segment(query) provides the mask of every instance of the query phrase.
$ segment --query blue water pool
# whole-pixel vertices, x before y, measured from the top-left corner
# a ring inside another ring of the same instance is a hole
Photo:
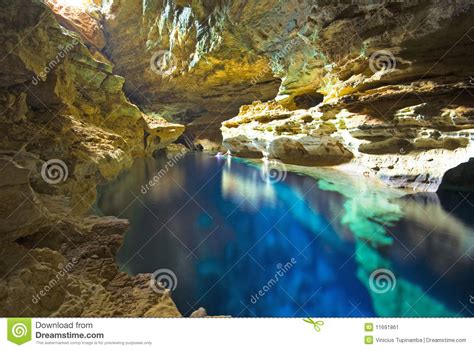
[[[99,187],[96,209],[102,215],[113,215],[128,219],[131,224],[117,258],[120,268],[130,274],[159,272],[170,275],[161,282],[170,284],[173,299],[182,313],[188,315],[199,307],[204,307],[210,315],[253,316],[342,316],[346,317],[373,316],[472,316],[473,308],[470,297],[474,294],[473,269],[474,265],[472,217],[474,199],[469,193],[409,194],[374,186],[367,178],[352,178],[329,171],[310,176],[288,171],[278,164],[254,164],[235,158],[217,158],[207,154],[191,153],[183,157],[169,160],[163,157],[136,160],[134,166],[112,182]]]

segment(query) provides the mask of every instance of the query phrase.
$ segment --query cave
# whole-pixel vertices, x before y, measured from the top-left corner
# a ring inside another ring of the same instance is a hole
[[[182,0],[0,0],[0,135],[0,316],[12,318],[51,317],[285,317],[354,317],[354,304],[365,317],[471,317],[471,309],[458,305],[471,290],[473,259],[468,253],[473,241],[472,194],[474,187],[474,83],[473,4],[413,1],[395,5],[385,0],[377,4],[316,2],[312,1]],[[426,18],[421,29],[416,28],[420,18]]]
[[[295,97],[293,101],[297,109],[308,109],[312,107],[314,107],[321,103],[324,99],[324,95],[323,94],[314,92],[315,93],[307,93],[296,96]]]

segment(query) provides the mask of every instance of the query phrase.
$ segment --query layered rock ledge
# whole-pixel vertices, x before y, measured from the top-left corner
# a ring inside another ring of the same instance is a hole
[[[361,175],[377,177],[391,186],[422,191],[436,191],[441,184],[445,173],[468,161],[474,156],[474,146],[472,141],[474,133],[473,111],[468,93],[461,88],[457,91],[453,88],[459,99],[448,105],[438,103],[440,94],[430,103],[426,96],[423,103],[395,110],[391,120],[382,120],[372,117],[363,111],[356,112],[365,99],[360,98],[359,102],[353,99],[350,104],[346,104],[344,98],[331,104],[323,104],[307,110],[290,111],[275,103],[257,103],[242,107],[239,116],[222,123],[224,146],[237,156],[248,157],[264,157],[277,159],[289,164],[313,166],[335,166],[340,169]],[[384,87],[381,97],[388,98],[391,91]],[[378,103],[374,97],[377,92],[371,91],[370,96]],[[398,95],[399,91],[395,86],[393,90]]]

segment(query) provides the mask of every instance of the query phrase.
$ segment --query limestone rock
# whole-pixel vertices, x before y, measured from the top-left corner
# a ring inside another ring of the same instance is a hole
[[[106,49],[117,66],[117,70],[127,78],[126,90],[142,104],[162,109],[164,113],[173,107],[172,115],[183,120],[211,114],[215,116],[236,115],[239,106],[258,100],[269,100],[277,96],[277,100],[291,108],[306,108],[317,105],[324,95],[337,95],[332,87],[338,85],[338,93],[351,93],[398,80],[421,75],[432,66],[434,75],[452,73],[451,81],[464,76],[472,54],[465,51],[463,44],[452,47],[453,43],[470,30],[472,21],[472,6],[467,2],[445,4],[416,1],[400,4],[385,2],[356,4],[289,0],[284,2],[276,0],[248,1],[239,0],[153,1],[140,2],[124,0],[107,7],[104,22],[109,38]],[[448,59],[438,60],[450,47],[453,51]],[[137,37],[129,28],[139,28]],[[389,51],[390,55],[379,55]]]
[[[186,154],[190,150],[181,144],[170,144],[166,149],[166,155],[168,159],[172,159],[172,158]]]
[[[155,149],[166,147],[184,131],[182,126],[161,121],[159,125],[150,126],[137,106],[129,102],[122,91],[124,79],[114,74],[110,65],[95,59],[76,33],[67,30],[58,24],[52,11],[46,6],[34,0],[23,0],[12,3],[4,1],[0,21],[5,27],[0,36],[10,50],[3,52],[4,61],[0,70],[0,79],[7,78],[1,83],[0,100],[2,104],[0,149],[9,150],[17,153],[21,150],[36,155],[42,160],[32,172],[33,186],[38,192],[52,194],[63,194],[72,198],[72,203],[78,212],[87,210],[95,198],[95,187],[98,181],[112,178],[132,164],[132,156],[152,154]],[[53,159],[63,161],[70,175],[65,181],[52,186],[41,180],[38,176],[42,163]],[[144,138],[147,131],[154,133],[153,141],[145,145]],[[25,10],[18,11],[19,6]]]
[[[36,0],[0,1],[0,33],[2,65],[0,65],[0,196],[1,200],[0,245],[0,314],[6,316],[153,316],[180,315],[169,296],[158,296],[149,287],[150,276],[143,275],[132,277],[118,271],[115,261],[116,252],[121,243],[128,223],[114,218],[99,218],[83,216],[94,202],[97,183],[115,176],[132,164],[132,157],[152,153],[154,147],[165,147],[182,133],[183,126],[163,122],[153,128],[164,141],[145,146],[143,133],[150,128],[138,107],[128,101],[122,90],[124,79],[114,74],[112,67],[101,54],[93,54],[81,40],[90,40],[87,45],[102,46],[76,25],[69,27],[80,32],[81,36],[60,26],[50,8]],[[51,164],[61,167],[49,173],[45,169]]]
[[[195,1],[191,2],[159,1],[154,0],[145,2],[125,1],[113,3],[105,14],[105,30],[109,39],[105,49],[115,64],[117,72],[126,77],[125,92],[147,110],[151,110],[169,119],[184,123],[203,116],[210,116],[219,124],[224,118],[232,116],[242,104],[246,104],[258,99],[271,99],[277,94],[280,83],[278,78],[274,77],[269,66],[269,58],[258,55],[254,50],[249,50],[247,38],[232,34],[233,28],[239,28],[240,24],[231,24],[240,15],[236,12],[242,5],[241,1],[235,2]],[[271,6],[270,2],[259,8],[259,11],[266,10],[265,6]]]
[[[146,140],[146,149],[153,151],[157,149],[162,149],[167,147],[179,137],[184,131],[184,126],[180,124],[174,124],[167,122],[164,118],[157,116],[150,116],[144,115],[144,118],[147,123],[146,132],[147,133]]]
[[[20,166],[7,157],[0,157],[0,239],[1,243],[15,240],[21,237],[30,235],[47,222],[47,211],[37,198],[30,185],[29,178],[30,171]]]
[[[274,103],[266,104],[257,102],[252,105],[242,107],[239,116],[223,123],[222,129],[224,140],[224,145],[235,154],[248,157],[251,153],[263,155],[267,157],[279,159],[289,164],[304,165],[334,165],[346,162],[353,157],[352,153],[341,143],[342,137],[334,132],[338,131],[334,124],[323,119],[316,112],[310,113],[304,110],[300,110],[292,112]]]
[[[63,26],[79,33],[84,41],[85,42],[94,46],[99,50],[105,47],[105,38],[102,30],[100,12],[98,11],[94,11],[90,6],[80,7],[76,7],[62,4],[54,0],[48,0],[47,3],[55,14],[58,21]]]
[[[392,186],[410,188],[422,191],[435,191],[439,188],[445,172],[469,160],[474,154],[474,147],[472,141],[472,114],[462,112],[462,124],[456,124],[455,120],[460,120],[460,110],[465,111],[470,109],[458,106],[469,106],[473,103],[461,93],[451,104],[443,105],[441,111],[436,105],[437,98],[420,89],[419,93],[427,102],[425,110],[419,114],[420,123],[399,123],[399,119],[388,117],[384,120],[379,119],[374,111],[378,103],[386,103],[383,99],[392,99],[391,90],[385,89],[384,93],[379,94],[378,99],[374,98],[375,93],[367,94],[372,100],[371,105],[344,98],[306,110],[287,111],[270,103],[257,103],[242,108],[238,116],[222,123],[223,143],[234,155],[252,158],[257,154],[279,159],[289,164],[306,165],[339,165],[340,169],[366,176],[376,176]],[[451,124],[435,122],[430,113],[450,115]],[[392,113],[399,116],[407,111],[408,107],[396,111]],[[418,105],[414,105],[409,108],[416,109]]]
[[[207,312],[204,308],[200,307],[199,309],[194,311],[190,316],[192,318],[199,318],[208,317]]]
[[[103,317],[120,316],[132,316],[136,317],[149,316],[180,316],[169,295],[164,296],[158,295],[149,287],[150,275],[129,276],[119,271],[115,262],[115,254],[121,243],[123,234],[127,227],[127,221],[111,218],[89,217],[85,219],[70,217],[45,227],[36,234],[23,239],[20,245],[16,243],[3,243],[0,247],[2,259],[0,266],[0,272],[4,277],[0,283],[1,302],[0,309],[1,314],[7,316]]]
[[[274,157],[294,164],[321,165],[344,164],[343,169],[376,176],[394,185],[435,191],[447,170],[472,157],[473,105],[472,67],[474,48],[473,34],[474,6],[467,1],[447,4],[417,1],[406,3],[338,3],[289,0],[284,2],[275,0],[253,1],[140,1],[122,0],[105,9],[104,26],[110,39],[105,49],[119,73],[126,77],[125,90],[139,104],[167,119],[190,124],[185,135],[191,145],[218,151],[220,139],[215,123],[223,123],[223,144],[235,154],[250,157]],[[139,36],[131,40],[130,28],[138,28]],[[258,99],[267,103],[258,107],[250,104]]]

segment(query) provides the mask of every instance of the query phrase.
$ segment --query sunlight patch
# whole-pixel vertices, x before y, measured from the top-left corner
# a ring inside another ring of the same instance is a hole
[[[86,5],[85,1],[83,0],[55,0],[51,2],[58,4],[59,5],[73,7],[85,7]]]

